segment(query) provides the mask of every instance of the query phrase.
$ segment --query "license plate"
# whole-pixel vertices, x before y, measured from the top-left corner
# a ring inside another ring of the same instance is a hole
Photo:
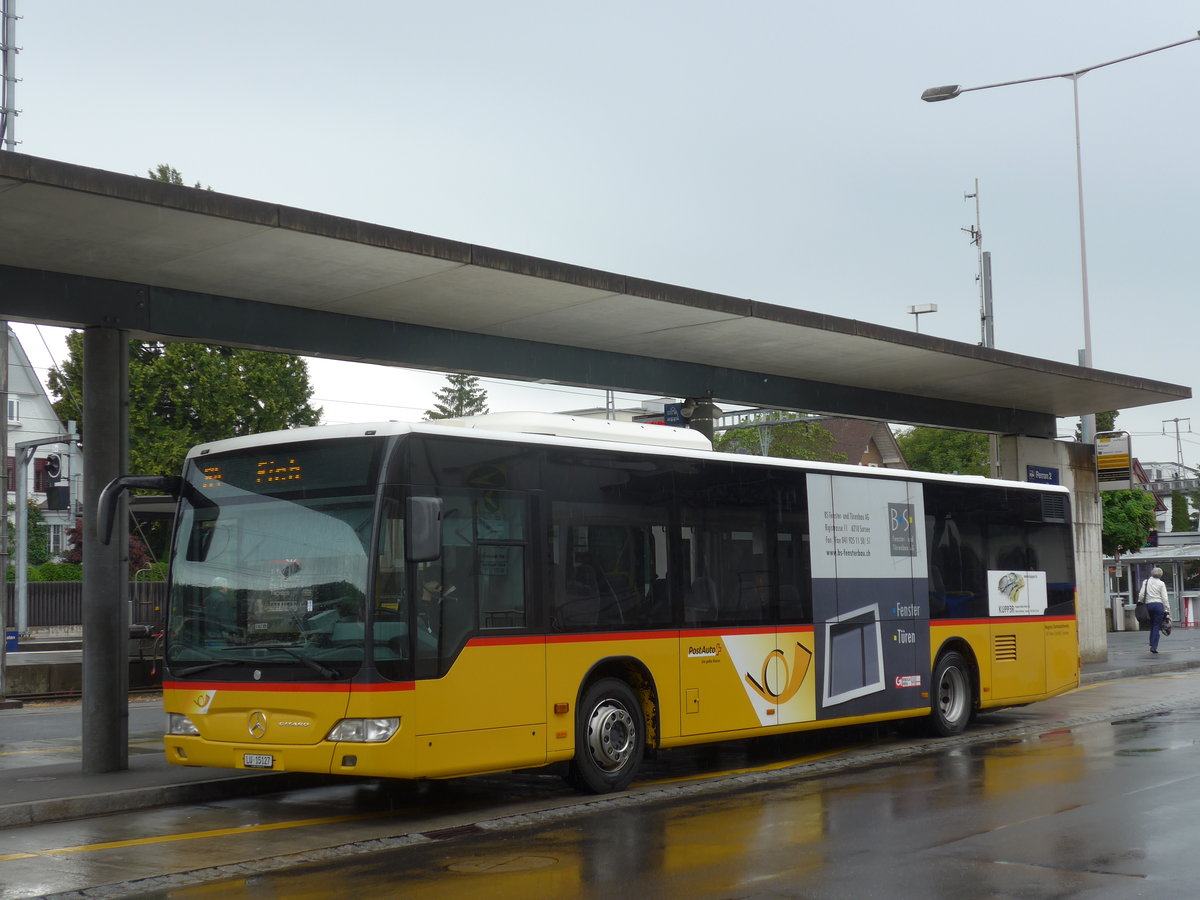
[[[243,761],[244,766],[248,768],[258,768],[269,769],[273,768],[273,756],[268,754],[244,754]]]

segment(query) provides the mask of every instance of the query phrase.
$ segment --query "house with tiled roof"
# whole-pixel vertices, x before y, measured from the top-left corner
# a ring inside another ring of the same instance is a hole
[[[822,418],[814,422],[832,433],[835,439],[835,451],[845,455],[847,464],[887,468],[908,469],[907,464],[889,425],[883,422],[859,419],[841,418]]]

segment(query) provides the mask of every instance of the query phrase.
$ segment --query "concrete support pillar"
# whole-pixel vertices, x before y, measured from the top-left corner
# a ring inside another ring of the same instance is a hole
[[[1040,476],[1047,470],[1057,470],[1062,485],[1070,489],[1075,550],[1075,573],[1077,588],[1077,617],[1081,659],[1085,663],[1107,661],[1107,631],[1105,611],[1108,603],[1103,574],[1103,558],[1101,547],[1103,513],[1096,473],[1094,445],[1019,436],[1003,436],[1000,441],[999,458],[1001,478],[1028,482],[1031,465]]]
[[[128,637],[129,627],[128,580],[127,501],[120,502],[110,545],[101,545],[96,512],[100,492],[109,481],[125,472],[128,459],[128,334],[116,328],[92,327],[84,331],[84,427],[83,554],[82,762],[84,774],[97,774],[128,769]]]

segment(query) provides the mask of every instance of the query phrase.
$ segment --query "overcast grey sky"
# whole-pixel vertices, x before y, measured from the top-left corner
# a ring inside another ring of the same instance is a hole
[[[661,281],[910,329],[910,305],[937,303],[939,312],[921,317],[921,331],[972,343],[980,341],[976,252],[962,228],[975,224],[975,203],[963,199],[979,178],[984,247],[993,254],[996,346],[1024,354],[1075,363],[1083,338],[1071,83],[1062,79],[974,92],[947,103],[921,103],[921,90],[944,83],[971,86],[1067,72],[1195,36],[1200,16],[1195,3],[1017,0],[1002,3],[649,0],[638,2],[346,2],[211,0],[203,4],[121,0],[96,3],[20,0],[17,138],[24,153],[138,175],[162,161],[224,192]],[[1200,185],[1200,41],[1090,73],[1079,80],[1094,366],[1191,386],[1199,369],[1195,263]],[[314,361],[316,395],[331,422],[420,417],[442,377]],[[1182,418],[1184,460],[1200,463],[1200,406],[1184,402],[1126,411],[1117,423],[1136,435],[1133,451],[1143,459],[1175,459],[1175,418]],[[603,393],[513,390],[488,382],[493,408],[562,409],[602,403]],[[21,330],[34,364],[45,364],[39,338]]]

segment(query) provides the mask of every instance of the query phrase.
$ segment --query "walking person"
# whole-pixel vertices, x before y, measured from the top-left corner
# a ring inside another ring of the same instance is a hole
[[[1154,567],[1149,578],[1142,584],[1141,597],[1144,601],[1150,617],[1150,631],[1149,638],[1150,652],[1157,655],[1161,628],[1166,614],[1168,599],[1167,589],[1162,579],[1163,571],[1160,567]]]

